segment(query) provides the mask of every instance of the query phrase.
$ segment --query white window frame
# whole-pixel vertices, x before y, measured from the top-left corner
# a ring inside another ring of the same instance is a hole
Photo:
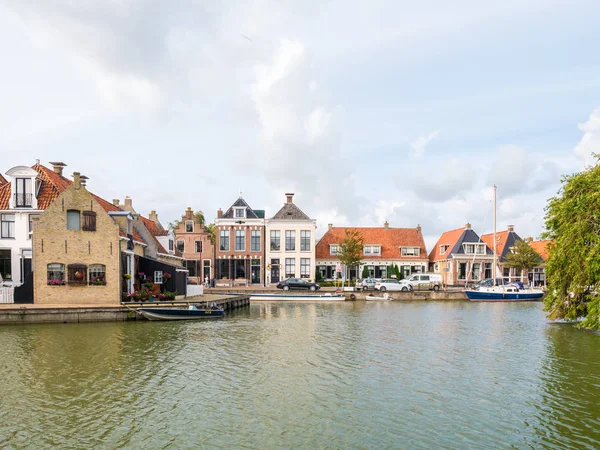
[[[203,249],[203,241],[198,239],[194,241],[194,252],[197,253],[202,253]],[[198,244],[200,244],[200,250],[198,250]]]
[[[192,220],[186,220],[184,225],[185,227],[185,232],[188,233],[193,233],[194,231],[194,221]],[[188,224],[191,224],[191,231],[188,231]]]
[[[260,240],[261,234],[261,230],[251,230],[250,236],[251,240],[250,242],[251,244],[251,252],[260,252],[261,250],[261,245]],[[255,247],[254,248],[255,239],[258,239],[258,246],[256,250]]]
[[[375,255],[380,255],[381,253],[381,246],[377,246],[372,246],[372,254]]]
[[[300,261],[300,278],[310,278],[310,271],[311,259],[309,258],[301,258]]]
[[[371,249],[372,251],[372,247],[369,244],[368,246],[364,246],[363,250],[363,254],[366,255],[370,255],[372,254]]]
[[[246,217],[246,208],[242,207],[235,207],[234,209],[234,213],[233,215],[235,219],[247,218]],[[238,211],[239,213],[241,210],[241,215],[238,215]]]
[[[442,255],[446,253],[449,249],[450,246],[447,244],[442,244],[438,247],[440,247],[440,255]]]
[[[339,246],[338,245],[334,245],[330,244],[330,255],[334,256],[337,255],[339,248]]]
[[[296,237],[295,230],[285,230],[284,237],[285,235],[285,251],[288,252],[295,252],[296,250]],[[291,245],[291,248],[288,248],[288,241]],[[289,241],[288,238],[288,233],[289,235]]]
[[[219,247],[219,251],[225,252],[229,252],[230,250],[230,230],[228,229],[222,229],[220,230],[219,231],[219,241],[218,243]],[[225,237],[226,239],[226,248],[221,249],[221,245],[224,240]]]
[[[235,230],[234,237],[234,250],[237,252],[245,252],[246,250],[246,230],[244,229],[242,230]],[[243,246],[244,247],[239,249],[237,248],[238,238],[238,233],[240,233],[240,236],[244,239],[242,240]]]
[[[0,215],[0,238],[14,239],[16,231],[16,214],[12,213],[5,213]],[[10,224],[7,226],[7,235],[4,234],[4,223]],[[4,220],[5,216],[12,216],[12,220]],[[12,222],[12,229],[10,225]],[[10,234],[12,230],[12,235]]]
[[[154,271],[154,284],[163,284],[163,272],[161,271]]]
[[[185,252],[185,241],[182,239],[180,239],[175,242],[175,249],[180,252],[182,253]],[[183,250],[179,250],[179,242],[183,243]]]
[[[296,259],[294,258],[285,258],[284,273],[286,279],[289,278],[296,278],[295,272],[296,264]],[[293,270],[289,271],[288,273],[288,267]],[[290,275],[287,274],[292,274]]]
[[[420,248],[418,247],[401,247],[401,255],[404,256],[419,257],[420,255]],[[408,250],[412,250],[412,254],[408,252],[410,251]]]
[[[301,230],[300,233],[300,251],[303,252],[310,252],[311,250],[311,231],[309,230]],[[306,246],[303,244],[307,244]]]

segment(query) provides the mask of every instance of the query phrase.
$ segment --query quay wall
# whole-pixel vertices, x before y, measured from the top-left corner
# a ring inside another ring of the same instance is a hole
[[[453,301],[468,300],[464,291],[458,290],[450,291],[424,291],[402,292],[387,292],[394,300],[403,301]],[[210,289],[204,292],[210,292],[210,294],[224,295],[236,293],[246,295],[259,294],[283,294],[287,293],[279,289],[251,289],[237,290],[233,289],[229,290],[222,290],[218,289]],[[344,291],[343,293],[347,300],[365,300],[367,295],[382,295],[377,291]],[[302,293],[312,294],[314,293],[303,291],[286,291],[291,295]],[[322,290],[316,294],[333,293],[332,290]]]

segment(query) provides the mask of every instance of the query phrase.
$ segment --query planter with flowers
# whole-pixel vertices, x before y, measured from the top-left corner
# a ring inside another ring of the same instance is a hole
[[[123,278],[127,280],[130,280],[132,278],[131,274],[126,273],[126,274],[123,275]]]
[[[47,285],[52,286],[64,286],[67,284],[65,280],[47,280]]]
[[[106,279],[103,277],[96,277],[95,279],[91,280],[90,279],[89,285],[94,286],[105,286],[106,284]]]

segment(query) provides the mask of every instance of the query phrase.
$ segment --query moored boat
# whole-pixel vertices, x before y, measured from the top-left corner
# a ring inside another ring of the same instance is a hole
[[[210,319],[220,318],[224,317],[224,311],[223,309],[213,305],[205,308],[199,308],[194,305],[191,305],[186,308],[139,308],[135,310],[149,320],[153,321],[160,320],[187,320]]]
[[[345,301],[345,296],[341,294],[329,294],[331,293],[317,295],[303,294],[283,294],[255,293],[250,296],[250,301],[321,301]]]
[[[392,296],[390,294],[386,293],[380,296],[371,295],[371,294],[366,296],[366,300],[369,301],[389,301],[393,300]]]
[[[483,287],[479,289],[466,290],[466,294],[470,301],[477,301],[481,302],[490,301],[514,302],[529,301],[535,301],[541,299],[544,295],[544,291],[537,289],[521,289],[516,286],[506,285],[508,286],[501,286]]]

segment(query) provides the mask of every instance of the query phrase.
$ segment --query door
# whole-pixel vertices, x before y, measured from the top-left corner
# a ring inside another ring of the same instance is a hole
[[[279,283],[280,279],[280,274],[279,259],[272,259],[271,262],[271,283]]]
[[[26,258],[22,260],[22,261],[21,282],[23,284],[28,274],[32,272],[32,261],[30,258]]]
[[[259,284],[260,282],[260,266],[252,266],[251,271],[251,282],[254,284]]]

